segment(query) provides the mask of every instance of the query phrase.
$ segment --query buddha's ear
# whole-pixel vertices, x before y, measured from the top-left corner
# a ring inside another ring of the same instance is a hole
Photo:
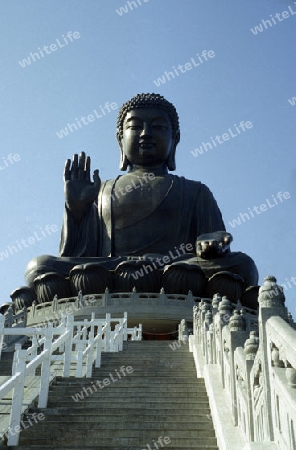
[[[168,158],[167,165],[169,170],[172,171],[176,170],[176,166],[175,159],[176,148],[180,140],[180,133],[179,129],[176,133],[172,146],[172,148]]]
[[[129,163],[128,159],[127,159],[125,154],[123,150],[121,136],[119,132],[118,131],[116,135],[120,148],[121,155],[120,162],[120,170],[125,171],[127,170]]]

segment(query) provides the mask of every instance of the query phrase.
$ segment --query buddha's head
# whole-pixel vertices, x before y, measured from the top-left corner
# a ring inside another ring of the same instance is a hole
[[[121,160],[120,169],[124,171],[129,167],[150,167],[156,165],[161,165],[172,171],[176,169],[175,160],[175,155],[176,147],[180,139],[179,120],[175,107],[162,96],[158,94],[138,94],[126,103],[120,108],[117,120],[117,139],[119,143],[121,151]]]

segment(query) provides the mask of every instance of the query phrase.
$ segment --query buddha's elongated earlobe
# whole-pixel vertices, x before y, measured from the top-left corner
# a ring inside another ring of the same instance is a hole
[[[121,156],[120,161],[120,170],[125,171],[127,170],[129,163],[128,159],[127,159],[125,154],[123,150],[121,136],[119,131],[117,131],[116,137],[119,145],[120,147]]]
[[[172,171],[176,170],[175,155],[176,148],[174,147],[171,151],[168,158],[167,163],[168,168],[171,172]]]
[[[122,149],[121,148],[121,153],[120,166],[120,170],[122,171],[126,171],[128,167],[129,163],[128,159],[127,159],[125,154],[124,153]]]
[[[175,137],[174,142],[173,142],[171,151],[168,157],[167,164],[169,170],[172,171],[176,170],[176,167],[175,156],[177,144],[179,143],[180,139],[180,133],[181,132],[177,131]]]

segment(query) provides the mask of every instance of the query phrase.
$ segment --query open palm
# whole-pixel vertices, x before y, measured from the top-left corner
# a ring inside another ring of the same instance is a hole
[[[89,210],[92,204],[97,198],[101,183],[99,176],[99,171],[95,169],[93,176],[93,182],[91,181],[90,174],[90,166],[91,162],[90,157],[87,157],[83,151],[79,157],[75,154],[72,161],[68,159],[65,164],[64,177],[65,198],[67,207],[71,212],[75,220],[81,220]]]

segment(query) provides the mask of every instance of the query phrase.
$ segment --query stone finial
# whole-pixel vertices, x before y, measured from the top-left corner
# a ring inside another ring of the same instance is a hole
[[[274,367],[278,367],[283,368],[285,367],[284,361],[280,359],[280,354],[279,349],[274,346],[273,347],[271,351],[271,356],[272,364]]]
[[[217,293],[213,296],[212,305],[213,308],[216,312],[218,309],[218,307],[222,299],[221,295],[218,293]]]
[[[224,297],[223,295],[222,300],[219,304],[218,309],[220,316],[220,321],[222,325],[224,325],[228,324],[233,311],[233,306],[229,299],[225,296]]]
[[[205,316],[205,323],[209,325],[212,323],[212,314],[210,310],[208,310]]]
[[[250,336],[246,341],[244,346],[244,350],[246,357],[247,360],[251,360],[255,359],[256,354],[259,347],[259,338],[256,331],[252,331],[250,332]]]
[[[246,322],[244,318],[237,309],[236,309],[230,319],[229,323],[231,331],[245,331],[246,329]]]
[[[187,341],[188,339],[189,332],[188,331],[188,327],[185,319],[182,319],[179,326],[179,341]]]
[[[208,303],[203,301],[201,304],[201,309],[202,313],[207,313],[207,310],[208,312],[211,308],[211,307]]]
[[[285,372],[287,381],[288,383],[288,387],[295,389],[296,389],[296,370],[292,367],[287,367]]]
[[[259,295],[258,299],[260,307],[283,307],[285,303],[285,297],[283,292],[283,288],[280,285],[276,284],[277,279],[273,276],[269,276],[264,279],[263,285],[259,288]]]

